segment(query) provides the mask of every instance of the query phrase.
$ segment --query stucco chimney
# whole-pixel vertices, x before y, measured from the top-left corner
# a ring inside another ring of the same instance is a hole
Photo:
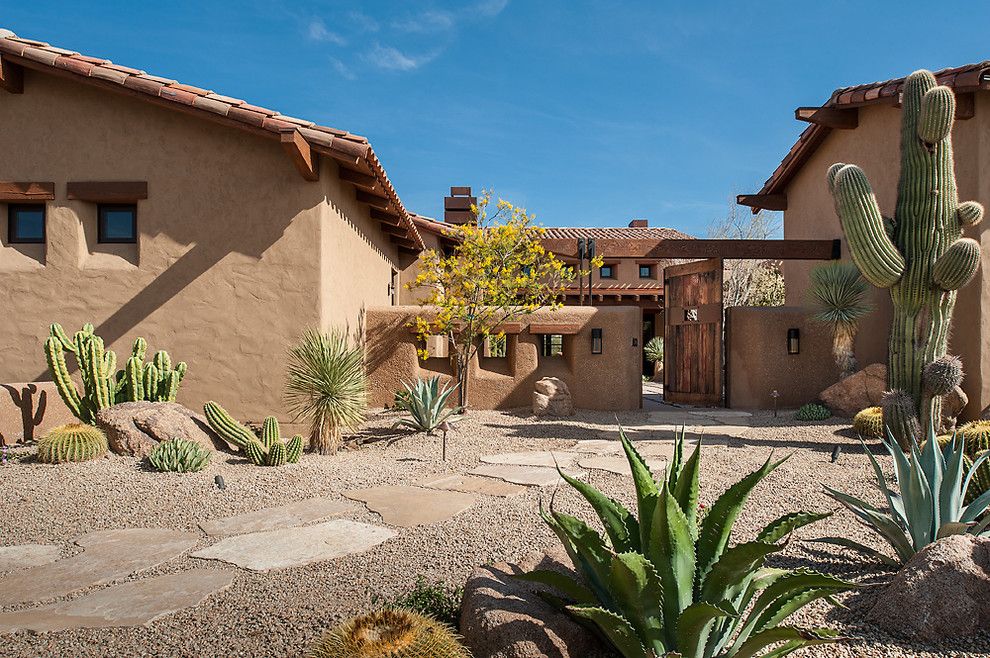
[[[649,228],[649,223],[648,219],[634,219],[629,222],[628,227],[631,228]]]
[[[470,209],[472,205],[477,204],[477,198],[472,195],[471,187],[467,186],[452,186],[450,189],[450,196],[444,198],[444,222],[459,225],[475,221],[475,217]]]

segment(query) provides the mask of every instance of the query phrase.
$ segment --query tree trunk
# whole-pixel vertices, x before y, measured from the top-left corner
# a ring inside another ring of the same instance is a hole
[[[342,434],[339,428],[331,427],[325,422],[318,425],[312,436],[310,445],[311,451],[317,454],[327,455],[336,453],[342,442]]]
[[[836,328],[833,340],[833,356],[840,371],[840,380],[845,378],[855,373],[858,368],[854,350],[855,334],[855,329],[840,326]]]

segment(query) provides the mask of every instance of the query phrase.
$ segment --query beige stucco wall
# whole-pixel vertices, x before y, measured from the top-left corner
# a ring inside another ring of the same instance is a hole
[[[899,170],[900,109],[890,106],[870,106],[859,109],[859,127],[853,130],[833,130],[786,188],[788,208],[784,215],[785,239],[826,239],[844,238],[825,180],[826,169],[835,162],[856,163],[867,173],[884,214],[893,216]],[[983,244],[983,263],[975,279],[959,293],[949,350],[963,357],[967,373],[964,387],[971,401],[964,414],[972,418],[990,403],[990,338],[983,330],[990,312],[990,285],[987,274],[990,263],[990,240],[986,222],[965,232]],[[990,207],[990,182],[987,178],[990,153],[990,93],[976,92],[976,117],[956,122],[953,134],[957,181],[961,200],[974,199]],[[871,297],[877,307],[873,315],[863,321],[856,346],[859,363],[886,362],[891,308],[887,291],[874,289]],[[786,282],[788,307],[806,305],[808,274],[815,263],[802,261],[784,261],[783,269]],[[843,239],[843,257],[849,258],[848,246]]]
[[[320,182],[303,181],[278,142],[82,84],[28,70],[23,95],[0,94],[0,181],[55,181],[56,199],[47,203],[48,242],[44,249],[0,245],[0,287],[6,320],[0,336],[0,382],[28,382],[47,378],[41,345],[50,322],[59,321],[71,332],[89,320],[122,358],[137,335],[146,337],[152,350],[165,349],[190,365],[178,399],[192,408],[215,398],[243,419],[259,419],[268,412],[283,416],[284,353],[308,326],[345,326],[356,330],[362,308],[391,303],[387,291],[396,251],[336,174],[336,163],[323,161]],[[67,181],[148,181],[149,199],[138,202],[139,244],[111,247],[95,244],[96,204],[66,200]],[[7,207],[0,203],[0,240],[6,241]]]
[[[593,308],[587,307],[565,307],[555,311],[545,309],[519,319],[523,326],[520,333],[508,336],[508,357],[504,359],[475,359],[471,366],[471,378],[469,384],[469,406],[480,409],[530,407],[535,381],[544,376],[560,377],[568,386],[577,408],[618,410],[635,409],[641,406],[640,345],[633,346],[633,339],[640,336],[640,310],[632,307]],[[366,333],[370,404],[375,407],[391,405],[402,382],[439,375],[449,376],[454,373],[449,360],[437,358],[420,361],[416,355],[417,339],[408,326],[423,309],[414,305],[370,310],[367,316]],[[539,336],[530,332],[530,324],[579,324],[579,333],[565,336],[564,356],[545,358],[539,356]],[[591,354],[591,328],[603,328],[603,354]]]

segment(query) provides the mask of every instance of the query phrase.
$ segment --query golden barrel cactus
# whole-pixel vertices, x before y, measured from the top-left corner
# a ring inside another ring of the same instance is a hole
[[[355,617],[343,623],[318,641],[307,654],[309,658],[470,658],[469,652],[462,646],[453,632],[444,624],[414,612],[401,609],[385,609]]]
[[[878,439],[882,438],[884,434],[884,425],[883,421],[882,408],[878,406],[874,406],[862,410],[855,415],[853,421],[853,429],[861,438],[865,439],[869,438]]]
[[[39,461],[53,464],[71,462],[77,462],[95,459],[104,455],[108,449],[108,440],[102,431],[96,427],[87,424],[73,423],[52,428],[45,437],[38,442],[37,455]]]

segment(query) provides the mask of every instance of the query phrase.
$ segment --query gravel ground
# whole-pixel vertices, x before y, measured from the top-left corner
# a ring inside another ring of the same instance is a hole
[[[539,421],[520,414],[473,411],[450,436],[447,464],[440,461],[439,438],[412,435],[386,447],[393,415],[375,413],[360,434],[365,445],[332,457],[305,456],[300,464],[274,469],[252,467],[235,457],[218,460],[198,474],[162,474],[146,471],[135,459],[113,456],[93,462],[53,467],[32,462],[30,447],[15,449],[13,463],[0,469],[5,499],[0,544],[67,542],[90,530],[143,526],[198,530],[197,522],[316,496],[341,497],[342,490],[386,484],[412,484],[431,474],[464,472],[477,465],[479,454],[569,447],[575,440],[599,438],[599,427],[615,423],[615,413],[581,412],[572,419]],[[334,623],[408,590],[419,575],[461,586],[475,565],[508,560],[557,543],[536,513],[539,499],[548,500],[554,488],[546,487],[506,499],[481,496],[472,509],[433,526],[400,529],[399,536],[364,554],[267,574],[249,573],[211,561],[211,567],[236,570],[234,585],[204,603],[141,628],[64,631],[39,635],[20,633],[0,638],[0,655],[9,656],[301,656],[306,646]],[[702,466],[702,501],[709,504],[725,487],[761,465],[771,452],[793,455],[757,489],[737,524],[736,541],[748,539],[770,520],[795,509],[832,510],[837,506],[820,491],[823,482],[878,503],[871,469],[857,442],[839,421],[810,426],[764,415],[752,419],[756,428],[722,446],[704,447]],[[851,638],[844,644],[806,650],[798,655],[824,657],[978,656],[990,653],[990,636],[939,647],[906,644],[860,622],[865,606],[889,574],[841,550],[794,541],[774,559],[777,566],[816,568],[864,584],[859,593],[845,598],[846,610],[817,605],[802,611],[796,623],[833,626]],[[842,512],[801,532],[802,537],[842,535],[882,548],[848,513]],[[603,471],[591,471],[589,481],[627,504],[634,505],[630,481]],[[570,488],[560,488],[554,500],[557,508],[587,517],[584,503]],[[141,578],[203,566],[205,562],[184,556],[141,574]],[[619,413],[618,420],[627,426],[644,424],[642,412]],[[355,520],[380,524],[379,517],[356,504]],[[227,487],[222,492],[212,485],[216,474],[223,475]],[[830,462],[836,444],[843,447],[837,463]],[[200,547],[214,541],[204,535]],[[714,426],[705,435],[719,435]]]

